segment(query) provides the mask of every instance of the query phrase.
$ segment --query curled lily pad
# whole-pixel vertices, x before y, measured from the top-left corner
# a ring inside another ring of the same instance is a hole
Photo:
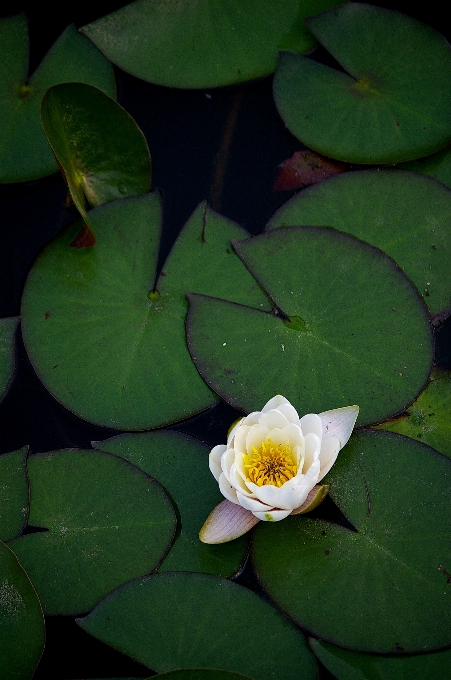
[[[170,431],[158,431],[145,433],[121,435],[95,444],[96,448],[124,458],[143,470],[162,484],[177,507],[180,517],[180,533],[157,571],[185,571],[204,572],[227,577],[233,576],[243,564],[247,550],[248,538],[244,537],[227,544],[219,545],[207,545],[199,541],[199,532],[210,510],[223,499],[215,479],[209,470],[208,459],[209,448],[194,438],[182,433]]]
[[[85,199],[92,208],[116,199],[144,194],[150,190],[151,172],[150,155],[145,137],[133,118],[112,98],[92,85],[77,82],[60,84],[49,89],[42,100],[41,109],[42,125],[51,146],[63,170],[75,204],[83,218],[87,221]]]
[[[11,317],[9,318],[0,319],[0,399],[3,397],[7,390],[13,376],[15,363],[15,334],[20,317]]]
[[[25,527],[27,521],[29,506],[28,482],[26,465],[28,446],[18,450],[0,455],[0,541],[8,541],[20,535]]]
[[[89,421],[120,429],[148,429],[186,418],[215,404],[218,399],[200,377],[192,362],[186,343],[185,322],[187,306],[186,289],[235,297],[242,300],[248,296],[258,308],[268,309],[267,298],[231,248],[230,239],[246,238],[248,234],[237,225],[201,205],[186,225],[165,264],[155,291],[154,287],[161,222],[160,197],[155,194],[109,203],[89,213],[97,241],[95,248],[81,249],[70,246],[80,230],[80,223],[71,226],[44,249],[29,274],[22,301],[22,328],[26,348],[36,372],[52,394],[69,409]]]
[[[40,597],[44,611],[49,614],[76,614],[88,611],[105,595],[119,585],[133,578],[153,571],[164,557],[174,535],[176,519],[170,500],[158,484],[139,469],[121,459],[107,453],[87,450],[65,450],[31,456],[28,462],[31,498],[29,524],[47,530],[24,535],[9,544],[29,574]]]
[[[305,145],[327,156],[354,163],[392,163],[418,158],[439,150],[451,142],[450,118],[451,114],[451,47],[437,31],[399,12],[352,1],[308,19],[307,25],[317,39],[343,67],[343,72],[302,56],[288,53],[282,56],[274,83],[275,101],[285,124]]]
[[[376,428],[399,433],[419,440],[451,458],[451,422],[450,418],[451,408],[451,372],[434,369],[428,384],[416,400],[405,413],[393,420],[381,424]]]
[[[368,424],[386,418],[384,414],[401,412],[416,397],[429,376],[432,360],[432,335],[425,306],[408,279],[396,266],[394,262],[379,250],[348,235],[331,229],[308,227],[293,227],[276,230],[234,245],[243,261],[273,301],[276,313],[266,313],[251,307],[201,295],[191,294],[187,328],[188,343],[195,364],[207,383],[230,404],[247,412],[279,393],[284,395],[301,413],[319,412],[356,403],[361,408],[357,424]]]
[[[89,40],[79,33],[73,25],[67,28],[52,47],[35,72],[28,79],[28,32],[24,13],[0,20],[0,49],[2,56],[2,64],[0,70],[0,99],[2,103],[0,109],[0,182],[19,182],[35,179],[57,172],[58,167],[41,126],[40,117],[41,101],[47,89],[55,84],[69,81],[86,82],[98,87],[115,97],[115,80],[111,65]]]
[[[451,579],[451,546],[448,538],[451,528],[450,498],[451,488],[451,461],[425,445],[393,433],[374,431],[364,431],[353,435],[325,479],[330,486],[329,494],[355,530],[328,521],[301,516],[288,518],[278,523],[260,522],[254,533],[252,559],[261,584],[274,602],[300,625],[322,640],[356,651],[378,654],[417,653],[443,649],[449,646]]]
[[[45,638],[45,630],[44,619],[38,597],[27,575],[14,554],[6,545],[0,542],[0,666],[3,677],[13,680],[24,680],[28,678],[32,678],[44,648]]]
[[[315,40],[306,25],[304,19],[337,4],[337,0],[281,0],[275,3],[270,0],[241,0],[237,3],[226,0],[203,0],[193,3],[181,3],[176,0],[157,2],[153,0],[137,0],[81,29],[114,64],[138,77],[157,84],[187,88],[201,88],[232,84],[267,75],[275,71],[279,49],[288,49],[302,54],[315,46]]]
[[[316,663],[300,630],[285,618],[281,613],[250,590],[232,582],[205,574],[174,572],[135,580],[119,588],[102,601],[89,615],[78,621],[82,629],[116,649],[158,672],[168,671],[183,668],[221,668],[263,680],[272,680],[276,677],[286,680],[313,680],[318,677]]]
[[[393,258],[417,287],[432,315],[451,310],[451,282],[449,274],[451,266],[451,191],[432,179],[409,172],[402,172],[398,170],[367,170],[346,173],[304,190],[285,203],[272,217],[265,229],[271,230],[277,227],[301,224],[332,227],[351,234],[381,249]]]

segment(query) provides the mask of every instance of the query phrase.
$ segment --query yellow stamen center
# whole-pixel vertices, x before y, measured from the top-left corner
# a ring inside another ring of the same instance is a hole
[[[250,481],[259,486],[268,485],[272,485],[280,487],[287,481],[296,475],[298,467],[292,454],[290,445],[273,444],[269,437],[266,441],[262,441],[259,448],[252,446],[252,452],[243,456],[244,460],[244,464]]]

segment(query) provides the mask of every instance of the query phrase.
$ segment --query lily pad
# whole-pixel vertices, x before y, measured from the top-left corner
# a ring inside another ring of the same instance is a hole
[[[290,131],[307,146],[327,156],[354,163],[392,163],[419,158],[439,150],[451,142],[449,121],[451,117],[451,47],[441,34],[424,24],[399,12],[362,3],[346,3],[307,20],[307,25],[317,39],[343,67],[343,72],[302,56],[289,53],[283,54],[274,80],[274,95],[279,112]]]
[[[248,537],[243,537],[238,540],[222,545],[206,545],[199,540],[199,532],[206,518],[213,508],[224,499],[209,468],[208,461],[209,447],[186,434],[170,431],[158,431],[145,433],[121,435],[95,444],[96,448],[124,458],[143,470],[162,484],[170,496],[178,511],[180,518],[180,532],[169,552],[158,569],[159,572],[174,571],[188,571],[209,573],[219,576],[230,577],[237,573],[243,565],[247,550]]]
[[[186,88],[204,88],[232,84],[268,75],[276,69],[279,49],[286,49],[299,53],[309,51],[316,42],[306,25],[304,19],[337,4],[337,0],[281,0],[275,3],[270,0],[243,0],[232,2],[228,0],[203,0],[193,3],[181,3],[177,0],[158,2],[154,0],[137,0],[114,12],[85,26],[81,29],[113,63],[135,76],[156,84]]]
[[[368,678],[380,680],[412,680],[412,678],[420,678],[424,680],[436,680],[440,678],[446,678],[449,673],[451,658],[451,650],[429,654],[398,657],[386,657],[363,654],[339,648],[321,641],[310,639],[310,646],[318,658],[337,680],[367,680]]]
[[[151,163],[149,151],[145,137],[133,118],[112,98],[97,88],[84,83],[65,83],[51,87],[44,96],[41,106],[41,116],[43,128],[50,144],[63,169],[73,200],[83,218],[87,220],[85,201],[92,207],[121,198],[145,194],[150,190],[151,174]]]
[[[271,230],[277,227],[301,224],[332,227],[351,234],[381,249],[393,258],[417,287],[433,315],[451,309],[451,280],[449,274],[451,267],[451,191],[432,179],[409,172],[394,170],[367,170],[343,174],[301,192],[285,203],[273,216],[265,229]]]
[[[12,379],[15,365],[15,334],[20,317],[10,317],[8,318],[0,319],[0,399],[4,396]]]
[[[18,450],[0,455],[0,540],[6,542],[20,535],[25,527],[27,521],[29,505],[28,482],[26,466],[28,447],[24,447]]]
[[[330,496],[356,530],[306,516],[290,517],[279,523],[261,522],[255,529],[252,557],[261,584],[273,601],[299,624],[323,640],[355,651],[385,654],[428,652],[448,647],[451,621],[451,556],[450,533],[451,461],[425,445],[394,433],[368,431],[354,434],[326,478]]]
[[[203,574],[174,572],[136,580],[121,587],[107,597],[87,616],[77,622],[85,631],[157,672],[186,668],[219,668],[244,674],[259,680],[272,680],[276,677],[286,680],[315,680],[317,673],[316,662],[301,631],[291,623],[278,611],[250,590],[227,580]]]
[[[86,420],[102,425],[127,430],[158,427],[186,418],[215,404],[218,399],[200,377],[193,364],[186,345],[185,324],[187,304],[185,292],[190,289],[213,294],[248,295],[255,305],[268,308],[267,298],[230,247],[231,238],[247,238],[247,232],[203,205],[198,208],[183,230],[159,278],[157,291],[153,291],[161,223],[160,199],[157,193],[107,204],[90,212],[90,222],[93,226],[97,241],[95,248],[79,249],[70,246],[80,229],[80,223],[73,225],[59,235],[39,256],[28,277],[22,301],[22,330],[27,351],[37,373],[49,391],[65,406]]]
[[[391,421],[380,424],[377,428],[394,432],[417,439],[434,448],[441,453],[451,458],[451,372],[434,369],[431,375],[430,381],[414,403],[409,408],[406,413]]]
[[[0,667],[4,678],[10,680],[25,680],[32,677],[39,661],[44,648],[45,638],[45,630],[44,619],[37,595],[27,575],[19,563],[13,552],[4,544],[0,542]]]
[[[90,41],[80,34],[72,24],[65,30],[50,50],[33,75],[27,80],[28,62],[28,34],[26,16],[22,14],[0,20],[0,49],[2,56],[2,66],[0,70],[0,98],[2,102],[0,114],[0,182],[20,182],[35,179],[57,172],[58,167],[41,126],[40,115],[41,101],[47,89],[58,83],[73,81],[91,83],[115,97],[115,82],[112,66]]]
[[[405,170],[412,171],[427,175],[443,183],[448,187],[451,187],[451,149],[449,146],[444,149],[427,157],[413,161],[408,162],[400,166],[400,169]]]
[[[377,422],[405,409],[425,384],[431,369],[432,355],[431,332],[425,306],[405,275],[397,268],[394,262],[379,250],[348,235],[331,229],[311,227],[293,227],[277,230],[234,245],[238,254],[273,301],[277,313],[264,313],[253,308],[206,296],[190,295],[191,305],[187,322],[187,337],[193,359],[200,373],[218,394],[235,407],[250,412],[276,394],[283,394],[300,413],[319,412],[356,403],[360,408],[358,425]]]
[[[45,613],[71,615],[89,611],[103,597],[119,585],[133,578],[152,572],[162,560],[173,538],[176,522],[175,514],[170,501],[159,485],[140,470],[121,459],[107,453],[85,450],[64,450],[30,456],[28,463],[31,499],[29,525],[48,530],[28,534],[12,541],[10,545],[29,574],[38,593]]]

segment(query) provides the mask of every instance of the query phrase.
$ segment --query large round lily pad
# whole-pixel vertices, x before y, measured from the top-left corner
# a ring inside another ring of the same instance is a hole
[[[0,667],[3,678],[10,680],[24,680],[32,678],[44,648],[45,638],[45,630],[44,619],[37,595],[27,575],[19,563],[13,552],[4,544],[0,542]]]
[[[428,379],[432,358],[431,331],[423,302],[407,278],[386,255],[379,250],[348,235],[331,229],[308,227],[293,227],[274,231],[234,245],[237,252],[276,306],[277,313],[265,313],[249,307],[206,296],[190,295],[191,306],[187,322],[189,348],[199,372],[213,389],[232,405],[248,412],[255,410],[276,394],[283,394],[301,413],[318,412],[354,404],[360,407],[359,424],[376,422],[402,410],[413,400]]]
[[[306,25],[304,19],[337,4],[337,0],[279,0],[276,4],[270,0],[204,0],[196,2],[137,0],[81,29],[111,61],[132,74],[147,81],[163,85],[188,88],[212,87],[240,82],[270,74],[276,69],[278,51],[283,48],[302,54],[315,46],[315,40]]]
[[[136,580],[119,588],[102,601],[87,617],[77,621],[85,631],[157,672],[181,668],[217,668],[236,672],[261,680],[272,680],[277,677],[286,680],[315,680],[317,673],[316,663],[300,630],[285,618],[281,613],[250,590],[226,580],[203,574],[175,572]]]
[[[246,238],[249,234],[235,224],[211,211],[203,204],[186,225],[166,263],[158,283],[158,291],[154,291],[161,220],[160,198],[156,193],[146,196],[109,203],[89,213],[97,241],[94,247],[81,249],[70,246],[80,229],[79,223],[70,227],[45,248],[31,270],[25,288],[22,304],[22,328],[26,348],[35,369],[48,390],[69,409],[89,421],[120,429],[148,429],[188,417],[215,404],[217,399],[197,373],[187,349],[185,331],[186,289],[214,294],[249,295],[255,305],[268,308],[266,298],[230,246],[230,238]]]
[[[399,12],[352,1],[307,20],[307,25],[318,40],[342,66],[345,73],[305,57],[289,53],[282,56],[274,83],[275,101],[285,124],[305,145],[327,156],[355,163],[391,163],[418,158],[436,152],[451,141],[451,47],[437,31]]]
[[[395,170],[368,170],[343,174],[302,191],[284,204],[271,218],[266,229],[271,230],[280,226],[303,225],[329,226],[351,234],[379,248],[391,256],[415,284],[433,315],[448,309],[451,313],[451,279],[449,275],[451,267],[451,191],[432,179],[414,173]]]
[[[149,151],[145,137],[133,118],[112,98],[96,87],[83,83],[62,83],[49,89],[42,100],[41,117],[43,127],[50,144],[62,167],[75,204],[85,220],[87,219],[85,201],[92,207],[121,198],[145,194],[150,190],[151,174],[151,164]]]
[[[19,321],[19,317],[11,317],[0,319],[0,399],[3,397],[7,390],[13,376],[15,364],[15,333]]]
[[[58,171],[57,164],[41,126],[40,115],[41,101],[47,89],[58,83],[74,81],[90,83],[102,89],[111,96],[115,97],[115,83],[113,69],[107,59],[72,25],[67,28],[52,47],[35,72],[28,79],[28,34],[26,16],[22,14],[0,20],[0,51],[2,55],[2,67],[0,71],[0,99],[2,103],[0,114],[0,182],[17,182],[35,179]]]
[[[211,573],[218,576],[230,577],[237,573],[243,564],[247,550],[248,536],[220,545],[208,545],[199,541],[199,532],[211,510],[223,500],[216,481],[209,469],[208,460],[209,447],[186,434],[170,431],[157,431],[144,433],[123,435],[95,443],[96,448],[109,452],[126,459],[156,479],[168,492],[180,515],[180,533],[157,571],[187,571]]]
[[[425,445],[393,433],[366,431],[353,436],[326,477],[331,497],[354,527],[356,531],[322,520],[310,519],[306,516],[291,517],[279,523],[261,522],[255,530],[252,557],[260,581],[272,600],[298,623],[323,640],[357,651],[385,654],[423,652],[446,648],[450,645],[451,549],[449,538],[451,527],[451,461]]]
[[[343,649],[318,640],[310,639],[310,645],[315,654],[337,680],[365,680],[369,679],[386,680],[410,680],[417,678],[423,680],[436,680],[440,678],[446,678],[449,674],[451,659],[451,650],[429,654],[397,657],[387,657],[358,653]]]
[[[152,572],[162,560],[173,538],[176,525],[176,518],[170,500],[158,484],[139,469],[121,459],[107,453],[87,450],[65,450],[31,456],[28,462],[31,504],[28,524],[48,530],[22,536],[9,544],[30,576],[41,600],[44,611],[48,614],[78,614],[88,611],[103,597],[119,585],[133,578]]]

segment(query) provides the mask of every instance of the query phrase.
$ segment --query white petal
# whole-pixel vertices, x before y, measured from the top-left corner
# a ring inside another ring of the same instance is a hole
[[[291,447],[299,446],[303,447],[304,441],[304,436],[300,427],[300,426],[291,423],[284,428],[283,427],[283,432],[287,435],[289,443]]]
[[[277,428],[282,429],[287,426],[289,422],[286,418],[280,411],[276,409],[272,409],[261,414],[259,420],[259,424],[264,426],[270,429]]]
[[[221,473],[221,458],[222,454],[226,451],[227,447],[224,445],[217,445],[210,451],[209,458],[209,467],[210,469],[217,482]]]
[[[221,469],[227,480],[230,482],[230,469],[235,459],[235,452],[233,448],[229,448],[222,454],[221,459]]]
[[[241,493],[254,498],[254,494],[247,488],[245,479],[243,479],[242,473],[238,469],[235,463],[231,468],[230,473],[230,482],[235,489]]]
[[[282,510],[276,509],[278,510],[272,510],[269,512],[254,512],[255,517],[263,521],[279,521],[285,518],[290,514],[290,510]]]
[[[303,468],[302,472],[305,474],[315,460],[319,459],[321,448],[321,440],[315,433],[309,432],[305,438],[305,455]]]
[[[335,437],[339,440],[341,449],[346,444],[350,437],[356,421],[359,411],[359,407],[355,405],[323,412],[318,414],[322,422],[323,430],[323,437],[327,437],[331,436]]]
[[[241,506],[248,510],[252,512],[259,511],[265,512],[270,511],[273,509],[272,507],[260,502],[256,499],[247,497],[237,492],[237,496]]]
[[[276,396],[270,399],[265,405],[262,410],[263,413],[272,409],[276,409],[281,405],[286,403],[290,403],[286,398],[281,395],[276,395]]]
[[[259,448],[262,441],[266,441],[267,437],[269,436],[269,432],[268,428],[258,424],[251,426],[248,432],[246,438],[245,448],[243,449],[240,448],[239,451],[244,453],[252,451],[252,447]]]
[[[233,442],[233,448],[238,452],[244,453],[246,450],[246,439],[249,432],[252,426],[250,425],[245,425],[244,423],[236,430]],[[257,426],[254,423],[253,427]]]
[[[244,458],[242,453],[236,453],[235,456],[234,468],[235,468],[237,474],[241,477],[242,483],[246,483],[248,476],[244,463]]]
[[[212,511],[199,532],[199,537],[202,542],[210,544],[214,544],[223,543],[232,540],[244,534],[252,528],[258,522],[258,518],[249,511],[238,505],[233,504],[226,500],[224,500]]]
[[[228,500],[233,503],[239,504],[235,488],[230,485],[223,472],[221,474],[218,481],[220,491],[224,496]]]
[[[299,425],[299,417],[296,409],[292,406],[290,402],[286,401],[285,403],[280,404],[276,409],[281,412],[287,419],[291,423],[296,424],[294,425]]]
[[[339,440],[334,437],[329,437],[324,439],[321,446],[320,459],[320,463],[321,467],[320,474],[318,481],[321,481],[334,464],[340,450],[340,444]]]
[[[313,433],[317,435],[321,439],[323,435],[323,425],[320,417],[316,414],[311,413],[303,416],[300,420],[301,427],[303,432],[304,436],[309,433]]]

